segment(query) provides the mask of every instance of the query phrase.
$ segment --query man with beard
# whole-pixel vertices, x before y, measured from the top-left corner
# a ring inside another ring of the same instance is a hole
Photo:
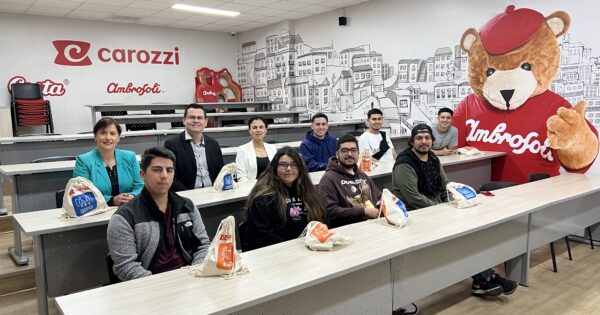
[[[358,152],[358,142],[353,135],[348,134],[339,138],[336,143],[336,156],[329,159],[327,168],[319,184],[319,190],[323,198],[326,210],[326,218],[328,226],[332,228],[363,221],[368,219],[377,217],[379,210],[374,206],[379,203],[381,195],[381,191],[369,177],[357,168]]]
[[[419,124],[412,129],[410,147],[400,153],[394,166],[392,177],[393,187],[392,192],[405,203],[408,210],[414,210],[431,206],[448,201],[446,186],[448,180],[439,159],[431,150],[434,139],[431,127],[425,124]],[[518,285],[515,281],[501,277],[492,269],[488,269],[478,274],[473,276],[472,294],[482,296],[496,296],[502,294],[508,295],[514,293]]]
[[[434,139],[433,133],[431,127],[425,124],[418,124],[412,130],[410,144],[411,146],[400,153],[393,168],[392,179],[393,187],[392,192],[405,203],[408,210],[419,209],[448,201],[446,187],[448,180],[439,160],[431,150]]]

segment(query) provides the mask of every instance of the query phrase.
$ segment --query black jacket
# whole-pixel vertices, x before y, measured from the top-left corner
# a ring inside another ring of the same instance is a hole
[[[185,131],[166,140],[164,146],[173,152],[176,157],[175,176],[172,187],[173,191],[179,191],[193,189],[195,184],[197,170],[195,156],[190,141],[185,141]],[[221,149],[217,141],[203,134],[204,139],[209,176],[212,182],[214,182],[218,174],[224,165]]]

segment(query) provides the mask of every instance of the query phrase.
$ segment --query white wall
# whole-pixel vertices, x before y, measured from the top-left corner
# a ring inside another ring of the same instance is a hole
[[[146,104],[154,102],[188,103],[194,100],[195,85],[194,80],[196,70],[206,66],[218,70],[226,67],[236,76],[236,39],[225,32],[210,32],[128,24],[109,23],[37,16],[0,14],[0,41],[2,45],[0,63],[0,106],[9,106],[10,96],[7,87],[8,81],[15,76],[24,76],[30,83],[48,79],[64,85],[65,93],[61,96],[46,96],[51,101],[56,133],[74,133],[92,130],[91,113],[84,105],[106,103]],[[129,63],[99,62],[97,52],[99,48],[167,51],[174,52],[174,47],[178,47],[179,65]],[[91,43],[88,55],[93,64],[88,66],[70,66],[58,65],[54,63],[57,51],[53,45],[53,40],[76,40]],[[131,82],[135,86],[160,84],[160,92],[141,95],[134,93],[108,94],[107,87],[112,81],[124,86]]]

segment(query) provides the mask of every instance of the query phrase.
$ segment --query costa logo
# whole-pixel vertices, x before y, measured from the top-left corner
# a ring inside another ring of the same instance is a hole
[[[92,64],[91,60],[87,55],[89,50],[91,46],[90,43],[85,42],[81,41],[63,40],[57,40],[52,42],[57,51],[57,55],[54,61],[55,64],[69,66],[87,66]]]
[[[173,51],[167,51],[149,50],[99,48],[96,53],[97,58],[100,62],[107,63],[128,63],[151,64],[179,65],[179,51],[178,47],[174,47]],[[69,66],[85,66],[92,65],[92,61],[88,55],[91,46],[88,42],[68,40],[56,40],[52,42],[58,53],[54,61],[55,64]]]
[[[60,96],[64,95],[66,91],[64,83],[55,82],[50,79],[44,79],[46,80],[35,82],[42,86],[42,94],[45,96]],[[9,80],[7,85],[7,89],[11,94],[11,88],[12,84],[19,83],[26,83],[28,82],[26,78],[22,76],[15,76]],[[69,83],[66,79],[64,82]]]
[[[139,86],[136,86],[131,82],[124,86],[119,85],[116,81],[111,83],[109,83],[106,89],[107,93],[112,94],[137,94],[142,97],[145,94],[157,94],[163,92],[160,88],[160,83],[155,83],[152,85],[148,84],[144,84]]]

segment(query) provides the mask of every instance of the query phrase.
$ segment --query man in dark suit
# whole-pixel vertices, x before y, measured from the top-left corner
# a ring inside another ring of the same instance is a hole
[[[183,123],[185,127],[185,131],[166,140],[164,146],[172,151],[176,156],[176,161],[175,176],[172,187],[173,190],[178,191],[212,186],[217,176],[224,164],[221,149],[217,141],[203,134],[203,131],[207,124],[206,110],[200,105],[193,103],[186,107],[183,119]]]

